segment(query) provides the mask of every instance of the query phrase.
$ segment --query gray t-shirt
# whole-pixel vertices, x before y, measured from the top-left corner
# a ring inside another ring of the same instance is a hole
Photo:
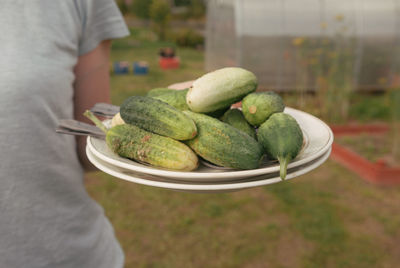
[[[73,69],[77,62],[78,57],[96,48],[101,41],[125,36],[129,33],[114,0],[0,0],[0,212],[0,267],[14,268],[55,267],[71,267],[99,268],[122,267],[124,260],[121,248],[115,237],[114,232],[101,207],[92,200],[85,190],[83,182],[83,171],[77,158],[75,138],[69,135],[56,134],[55,130],[60,119],[73,118],[73,88],[74,76]]]

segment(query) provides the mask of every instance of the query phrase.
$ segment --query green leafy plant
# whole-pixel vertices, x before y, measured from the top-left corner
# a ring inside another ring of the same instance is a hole
[[[150,17],[150,8],[153,2],[153,0],[134,0],[132,4],[132,10],[135,15],[139,18],[144,19],[149,19]]]
[[[123,0],[116,0],[116,4],[117,4],[121,12],[121,13],[125,15],[129,13],[129,3],[128,5],[127,1]]]
[[[348,119],[351,94],[353,93],[354,85],[354,72],[355,56],[353,50],[355,43],[355,39],[347,35],[348,27],[345,23],[343,16],[337,14],[336,19],[338,24],[334,38],[329,41],[322,42],[322,54],[323,58],[322,65],[323,67],[317,70],[317,75],[319,79],[317,81],[317,91],[320,101],[322,114],[329,122],[340,123],[346,122]]]
[[[400,161],[400,88],[396,88],[389,91],[388,94],[390,105],[391,116],[392,122],[391,128],[392,140],[392,154],[394,159]]]
[[[204,37],[200,34],[195,31],[195,30],[187,28],[185,28],[179,30],[175,32],[174,33],[172,37],[173,41],[179,46],[183,47],[187,47],[196,48],[204,45]]]
[[[206,8],[205,1],[199,0],[191,0],[191,4],[189,5],[188,16],[192,18],[199,18],[204,17],[206,10]]]
[[[319,100],[321,116],[330,123],[341,123],[347,121],[349,112],[350,99],[354,86],[354,72],[355,56],[353,51],[355,44],[355,38],[348,35],[348,28],[342,15],[336,15],[335,35],[330,38],[316,38],[312,39],[303,37],[296,37],[292,42],[295,47],[296,53],[296,86],[300,93],[300,107],[304,106],[304,94],[305,90],[311,87],[315,87],[317,96]],[[324,23],[320,26],[324,29],[328,26]]]
[[[164,0],[153,0],[151,5],[150,8],[150,16],[152,24],[152,26],[160,41],[161,40],[162,41],[166,39],[166,35],[167,29],[170,19],[171,14],[170,6],[168,2]]]

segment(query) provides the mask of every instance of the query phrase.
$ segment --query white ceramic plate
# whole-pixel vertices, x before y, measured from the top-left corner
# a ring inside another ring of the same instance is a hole
[[[189,172],[166,170],[141,164],[132,160],[120,157],[111,151],[107,146],[104,140],[88,137],[88,148],[95,156],[108,164],[135,172],[145,174],[158,176],[178,180],[196,182],[202,182],[206,181],[215,182],[231,181],[235,179],[240,180],[244,178],[258,176],[279,172],[279,164],[275,161],[267,162],[261,167],[257,169],[247,170],[235,170],[231,169],[225,170],[217,169],[201,164],[197,170]],[[319,119],[307,113],[291,108],[286,108],[285,112],[291,115],[296,119],[303,131],[305,142],[302,150],[296,158],[288,165],[288,169],[300,166],[310,162],[326,153],[331,147],[333,140],[333,134],[329,126]]]
[[[128,181],[144,185],[169,189],[182,191],[193,192],[213,193],[220,192],[229,192],[271,184],[280,182],[282,181],[277,172],[271,178],[268,174],[249,178],[243,181],[236,181],[216,183],[190,183],[176,182],[168,178],[139,173],[114,166],[96,157],[87,147],[86,149],[88,158],[97,168],[106,173],[118,178]],[[331,147],[323,155],[306,164],[288,170],[286,180],[292,179],[309,172],[324,163],[328,158],[331,152]]]

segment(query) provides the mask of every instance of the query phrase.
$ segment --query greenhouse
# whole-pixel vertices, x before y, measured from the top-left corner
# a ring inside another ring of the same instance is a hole
[[[399,83],[400,1],[392,0],[377,1],[373,0],[343,0],[337,1],[315,0],[212,0],[208,2],[206,36],[206,67],[208,71],[227,66],[239,66],[249,69],[257,75],[261,89],[272,89],[281,91],[297,89],[306,90],[319,89],[327,84],[338,87],[368,91],[383,90]]]

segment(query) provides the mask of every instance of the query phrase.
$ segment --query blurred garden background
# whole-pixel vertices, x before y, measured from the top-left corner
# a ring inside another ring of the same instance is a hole
[[[349,136],[335,136],[335,143],[345,147],[371,162],[395,169],[400,166],[400,111],[400,46],[400,1],[340,1],[306,0],[302,1],[220,0],[119,0],[119,5],[131,32],[130,36],[113,42],[110,66],[112,103],[119,106],[130,95],[144,95],[149,89],[195,79],[209,71],[226,66],[240,66],[255,72],[260,79],[259,91],[273,90],[281,94],[287,106],[306,111],[322,119],[332,126],[381,126],[385,131],[372,134],[364,132]],[[331,158],[316,170],[294,179],[271,185],[231,193],[213,194],[193,194],[139,185],[117,179],[100,171],[86,173],[86,186],[91,196],[102,205],[113,226],[126,255],[126,267],[309,267],[400,267],[400,176],[396,183],[384,184],[370,181]],[[160,50],[167,47],[174,50],[178,65],[161,66]],[[121,66],[128,68],[127,74],[116,70]],[[145,69],[135,73],[136,65]]]

